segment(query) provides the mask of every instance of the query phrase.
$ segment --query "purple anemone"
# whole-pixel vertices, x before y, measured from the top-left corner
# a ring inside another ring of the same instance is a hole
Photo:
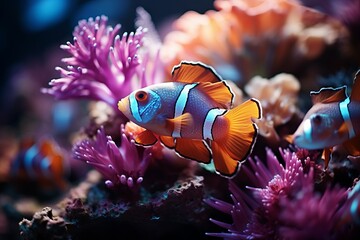
[[[101,16],[94,19],[81,20],[74,30],[73,34],[74,38],[73,43],[67,42],[66,46],[61,44],[61,48],[69,52],[73,56],[61,60],[68,66],[65,68],[59,67],[55,68],[60,72],[60,78],[51,80],[49,89],[43,89],[43,92],[53,95],[57,99],[85,98],[91,100],[95,100],[104,101],[116,110],[118,101],[136,89],[161,81],[162,68],[160,63],[158,51],[154,55],[144,43],[144,37],[147,32],[146,28],[138,27],[136,31],[129,33],[125,32],[121,37],[117,35],[121,27],[118,23],[114,28],[107,25],[107,17]]]
[[[100,128],[97,132],[97,134],[93,140],[84,140],[75,146],[73,150],[74,158],[85,162],[91,165],[99,171],[106,180],[105,183],[110,188],[124,185],[131,189],[139,185],[143,180],[144,174],[150,162],[152,155],[150,149],[146,149],[136,146],[133,139],[129,140],[124,132],[124,128],[122,125],[121,132],[121,146],[117,147],[115,143],[110,136],[106,136],[103,128]]]
[[[338,225],[347,208],[346,200],[347,196],[347,190],[339,187],[330,188],[326,188],[323,193],[319,192],[314,189],[314,171],[313,167],[308,168],[310,171],[304,171],[303,165],[300,159],[297,158],[296,154],[286,150],[281,152],[283,158],[285,162],[285,167],[283,167],[271,151],[267,149],[267,158],[266,165],[259,160],[249,159],[249,165],[243,167],[243,173],[247,176],[254,187],[247,186],[246,189],[241,189],[231,180],[229,187],[233,204],[215,199],[207,199],[206,202],[210,205],[219,210],[230,215],[233,220],[232,224],[210,219],[214,223],[228,230],[228,232],[218,233],[207,233],[208,235],[230,239],[330,239],[340,232],[337,231]],[[303,164],[310,165],[310,160],[308,157]]]

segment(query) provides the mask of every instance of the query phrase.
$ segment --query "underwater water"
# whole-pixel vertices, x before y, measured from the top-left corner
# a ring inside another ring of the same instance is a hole
[[[0,239],[111,239],[115,238],[142,239],[358,239],[360,235],[360,123],[360,0],[332,1],[264,0],[167,1],[93,0],[82,1],[28,0],[10,2],[2,14],[6,20],[0,27],[0,49],[5,59],[1,75],[0,160]]]

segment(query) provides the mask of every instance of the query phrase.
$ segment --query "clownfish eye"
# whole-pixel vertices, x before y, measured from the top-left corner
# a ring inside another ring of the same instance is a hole
[[[137,101],[141,102],[145,102],[148,98],[148,93],[144,91],[140,90],[141,91],[136,92],[135,97]]]

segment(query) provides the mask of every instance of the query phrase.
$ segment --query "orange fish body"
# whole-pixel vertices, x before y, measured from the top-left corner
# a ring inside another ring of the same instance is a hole
[[[334,88],[323,88],[317,92],[311,92],[312,101],[314,105],[306,114],[303,121],[294,134],[293,137],[294,144],[302,148],[309,149],[328,149],[327,150],[335,146],[341,145],[347,150],[350,155],[356,156],[360,154],[360,75],[358,71],[355,78],[351,96],[347,96],[346,87]]]
[[[250,118],[261,118],[261,108],[259,102],[255,99],[251,99],[234,109],[230,109],[234,96],[229,86],[217,75],[213,69],[200,63],[184,62],[174,68],[172,75],[173,82],[157,84],[135,91],[118,103],[119,108],[129,119],[147,130],[134,137],[137,143],[143,145],[152,145],[159,139],[166,146],[174,149],[181,156],[204,163],[209,163],[213,158],[215,167],[218,173],[230,177],[235,175],[239,167],[239,163],[245,160],[252,150],[257,134],[257,128]]]

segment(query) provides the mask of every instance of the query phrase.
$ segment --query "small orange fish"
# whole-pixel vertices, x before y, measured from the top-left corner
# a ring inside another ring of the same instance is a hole
[[[350,155],[355,156],[360,155],[360,70],[355,77],[353,88],[350,96],[347,96],[346,90],[346,86],[338,88],[322,88],[319,92],[310,92],[314,106],[306,114],[303,121],[298,128],[292,137],[294,144],[302,148],[309,149],[325,149],[325,163],[327,167],[332,147],[341,145]]]
[[[234,96],[230,88],[211,67],[198,62],[183,62],[173,68],[172,75],[172,82],[155,84],[133,92],[118,103],[119,110],[132,121],[146,129],[145,131],[135,137],[136,143],[147,146],[155,144],[158,139],[168,148],[173,148],[181,156],[203,163],[210,163],[213,158],[216,171],[223,176],[232,177],[237,173],[241,162],[245,160],[251,152],[257,136],[258,128],[251,118],[261,118],[261,107],[259,101],[255,99],[250,99],[237,107],[230,109],[232,105]]]
[[[14,180],[22,182],[35,182],[44,187],[56,186],[64,190],[66,184],[65,180],[65,176],[68,170],[67,163],[63,153],[57,145],[56,143],[48,139],[44,139],[36,143],[34,140],[26,140],[22,141],[18,155],[13,161],[11,167],[11,176]]]

